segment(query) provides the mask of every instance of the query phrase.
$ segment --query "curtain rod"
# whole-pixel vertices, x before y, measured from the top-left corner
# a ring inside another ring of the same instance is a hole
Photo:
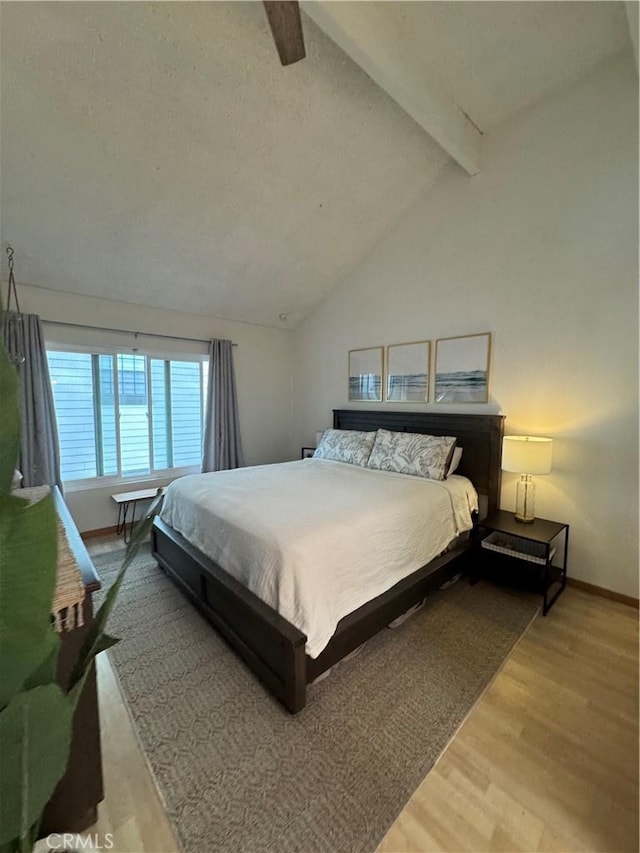
[[[189,338],[173,335],[154,333],[141,332],[128,329],[121,329],[68,322],[42,319],[42,322],[46,324],[69,327],[73,327],[92,330],[130,334],[134,335],[135,337],[142,336],[177,340],[189,342],[209,344],[211,340]],[[232,342],[232,346],[237,347],[238,343]]]

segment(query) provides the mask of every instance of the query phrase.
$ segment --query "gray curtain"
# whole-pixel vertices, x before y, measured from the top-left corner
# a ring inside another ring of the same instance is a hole
[[[209,372],[202,472],[225,470],[244,466],[244,460],[239,425],[235,375],[231,340],[211,340],[209,351]]]
[[[17,464],[23,476],[24,487],[43,485],[57,485],[61,487],[59,448],[54,403],[43,336],[39,316],[31,314],[23,314],[11,311],[4,314],[3,337],[4,344],[17,369],[19,382],[19,398],[21,421],[20,457]]]

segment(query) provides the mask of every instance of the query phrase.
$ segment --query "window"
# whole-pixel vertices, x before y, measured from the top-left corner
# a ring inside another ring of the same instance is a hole
[[[208,364],[200,360],[172,359],[134,353],[110,354],[48,350],[47,354],[55,404],[60,446],[62,480],[67,481],[109,476],[134,478],[169,469],[199,466],[201,462],[204,419],[204,406]]]

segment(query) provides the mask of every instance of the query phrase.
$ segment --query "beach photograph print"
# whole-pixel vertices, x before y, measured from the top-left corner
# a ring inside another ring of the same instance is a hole
[[[421,341],[403,344],[391,345],[387,346],[386,379],[386,400],[396,402],[423,403],[428,401],[429,389],[428,383],[430,358],[430,341]]]
[[[348,400],[356,402],[381,402],[382,396],[383,346],[362,349],[350,350],[348,361]]]
[[[435,403],[488,403],[488,389],[491,336],[489,332],[468,336],[440,339],[436,341]]]

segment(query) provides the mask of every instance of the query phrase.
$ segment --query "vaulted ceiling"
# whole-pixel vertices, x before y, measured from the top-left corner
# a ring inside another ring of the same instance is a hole
[[[452,159],[470,174],[482,168],[482,134],[492,132],[518,112],[568,85],[629,44],[623,4],[604,2],[538,2],[308,3],[302,17],[308,58],[285,69],[280,65],[261,3],[191,2],[35,2],[2,4],[1,199],[3,245],[13,244],[19,283],[276,326],[295,325],[366,254]]]

